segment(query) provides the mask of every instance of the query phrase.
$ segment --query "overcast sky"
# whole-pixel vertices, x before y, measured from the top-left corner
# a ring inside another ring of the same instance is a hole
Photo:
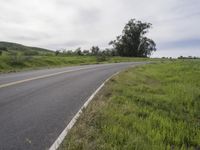
[[[97,45],[102,48],[109,47],[108,44],[110,40],[114,40],[116,36],[121,34],[122,30],[125,25],[131,18],[152,23],[153,27],[148,34],[157,44],[157,52],[153,53],[153,57],[171,56],[174,57],[182,55],[185,56],[200,56],[200,0],[0,0],[0,41],[7,41],[20,43],[25,45],[36,46],[53,49],[58,49],[63,48],[70,49],[74,49],[78,47],[85,49],[89,48],[93,45]]]

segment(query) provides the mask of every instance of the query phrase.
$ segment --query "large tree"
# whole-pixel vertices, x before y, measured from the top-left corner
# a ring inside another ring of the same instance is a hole
[[[137,57],[146,57],[150,56],[153,51],[156,51],[156,45],[154,41],[146,37],[145,36],[145,35],[148,31],[151,28],[152,24],[135,20],[136,19],[131,19],[125,26],[123,30],[122,35],[118,36],[117,36],[116,40],[110,42],[109,44],[113,46],[117,51],[120,56]]]

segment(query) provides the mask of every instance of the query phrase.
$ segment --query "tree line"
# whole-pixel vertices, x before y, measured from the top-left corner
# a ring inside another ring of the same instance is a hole
[[[58,55],[62,53],[62,55],[92,55],[99,56],[97,55],[113,56],[117,56],[136,57],[149,57],[152,53],[152,52],[156,51],[156,43],[151,39],[145,36],[148,32],[152,25],[153,24],[145,22],[134,20],[136,19],[131,19],[125,26],[123,30],[121,35],[117,36],[116,39],[108,43],[113,47],[108,49],[102,50],[97,46],[92,46],[90,50],[83,50],[82,52],[81,48],[78,48],[74,51],[70,50],[66,51],[66,50],[61,51],[57,50],[54,54]]]
[[[68,50],[62,49],[64,50],[59,50],[55,51],[55,55],[58,56],[72,55],[87,56],[96,56],[100,55],[113,56],[119,56],[116,50],[111,48],[101,49],[97,46],[93,46],[88,50],[82,50],[80,47],[74,50]]]

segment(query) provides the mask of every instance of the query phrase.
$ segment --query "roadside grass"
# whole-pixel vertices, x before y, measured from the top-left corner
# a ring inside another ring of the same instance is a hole
[[[0,73],[3,72],[14,72],[23,70],[36,69],[41,68],[60,67],[66,66],[81,65],[91,64],[106,63],[128,62],[133,61],[149,61],[152,59],[146,58],[139,58],[119,57],[110,57],[108,58],[104,61],[98,61],[98,59],[94,56],[26,56],[19,54],[18,54],[14,56],[10,56],[6,55],[0,56]]]
[[[110,80],[85,110],[62,144],[59,149],[74,150],[95,150],[99,149],[106,150],[112,149],[117,150],[171,150],[195,150],[200,149],[200,60],[180,60],[178,61],[164,62],[146,65],[141,67],[132,68],[118,75]]]

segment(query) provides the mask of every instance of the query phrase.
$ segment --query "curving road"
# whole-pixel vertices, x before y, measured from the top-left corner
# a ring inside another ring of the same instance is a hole
[[[39,150],[48,149],[53,143],[87,99],[108,77],[115,73],[131,66],[145,64],[145,62],[133,62],[131,63],[105,64],[70,67],[23,72],[18,73],[4,74],[0,74],[0,150]]]

